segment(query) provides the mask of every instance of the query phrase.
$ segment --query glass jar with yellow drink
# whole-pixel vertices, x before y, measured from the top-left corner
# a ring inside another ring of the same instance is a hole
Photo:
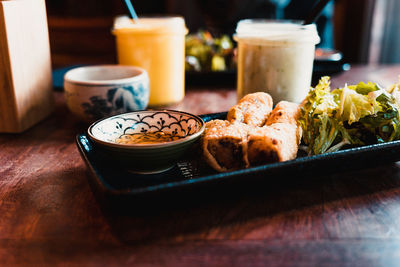
[[[183,17],[157,17],[141,18],[136,22],[126,17],[120,17],[115,20],[113,33],[116,37],[116,44],[119,64],[139,66],[147,70],[150,80],[150,93],[149,106],[163,106],[179,102],[184,98],[184,81],[185,71],[184,67],[185,55],[185,37],[187,31]]]

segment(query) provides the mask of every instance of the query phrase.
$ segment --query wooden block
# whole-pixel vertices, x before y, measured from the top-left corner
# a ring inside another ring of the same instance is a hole
[[[44,118],[52,112],[54,103],[52,90],[51,61],[45,2],[45,0],[0,0],[0,132],[22,132]]]

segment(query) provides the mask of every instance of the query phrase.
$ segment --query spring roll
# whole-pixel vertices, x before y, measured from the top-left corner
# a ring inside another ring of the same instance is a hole
[[[247,124],[251,126],[263,126],[265,123],[269,114],[271,113],[272,107],[272,99],[270,95],[266,93],[260,92],[245,95],[239,102],[236,106],[231,107],[227,115],[227,120],[231,122],[238,121]]]
[[[299,105],[297,104],[285,101],[281,101],[275,107],[268,118],[264,127],[254,128],[249,132],[248,141],[248,160],[251,166],[273,162],[290,160],[296,158],[298,149],[301,139],[302,133],[302,129],[297,120],[300,114]]]
[[[300,105],[295,103],[284,101],[280,101],[275,107],[268,118],[265,125],[269,126],[276,123],[287,123],[292,124],[297,126],[296,135],[296,139],[298,143],[300,143],[302,136],[302,128],[298,122],[298,120],[301,114],[300,109]]]
[[[298,123],[297,121],[300,115],[300,109],[298,104],[290,102],[284,101],[280,101],[275,107],[269,116],[265,124],[267,126],[271,125],[275,123],[288,123],[297,125]]]
[[[247,134],[249,130],[249,126],[245,124],[238,122],[231,123],[227,121],[219,120],[214,120],[207,123],[205,131],[202,140],[202,148],[205,161],[214,169],[221,172],[243,168],[247,168],[249,165],[247,158]]]
[[[248,160],[250,165],[254,166],[268,163],[286,161],[296,158],[299,144],[299,140],[297,136],[297,125],[286,123],[276,123],[269,126],[260,127],[252,129],[249,133],[248,142]]]

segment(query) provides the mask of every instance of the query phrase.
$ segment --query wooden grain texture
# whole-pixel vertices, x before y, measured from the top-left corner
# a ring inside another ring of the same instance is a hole
[[[19,129],[18,123],[17,108],[13,87],[10,59],[9,55],[7,38],[5,38],[7,35],[6,30],[5,19],[5,15],[3,9],[4,8],[0,8],[0,111],[0,132],[2,132],[1,129]]]
[[[146,210],[146,203],[140,203],[146,212],[126,214],[117,214],[98,204],[87,182],[86,169],[74,142],[75,135],[85,130],[87,125],[76,120],[67,110],[62,93],[56,92],[56,111],[48,118],[22,134],[0,134],[0,265],[83,265],[122,266],[128,265],[145,266],[398,266],[400,259],[400,163],[390,163],[374,168],[336,174],[317,174],[311,180],[299,175],[297,183],[275,185],[274,181],[280,177],[268,177],[271,181],[270,186],[249,191],[244,188],[233,192],[217,192],[215,199],[210,197],[211,193],[194,201],[181,200],[182,205],[161,209]],[[175,108],[199,114],[224,111],[237,100],[234,89],[215,89],[211,88],[187,90],[185,100]],[[351,79],[355,81],[374,79],[386,85],[395,80],[400,72],[400,66],[372,66],[368,67],[355,67],[349,72],[334,78],[332,83],[340,85]]]
[[[44,0],[22,0],[20,1],[0,1],[0,56],[1,60],[0,69],[0,132],[20,132],[25,130],[44,118],[52,112],[53,105],[50,50],[47,26],[45,3]]]
[[[113,35],[111,34],[113,22],[113,17],[78,18],[58,17],[53,15],[48,18],[50,42],[52,55],[52,63],[54,67],[63,67],[67,65],[88,64],[99,64],[116,63],[116,55],[115,41]]]

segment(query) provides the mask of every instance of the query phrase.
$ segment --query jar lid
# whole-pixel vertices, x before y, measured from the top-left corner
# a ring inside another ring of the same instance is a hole
[[[288,42],[311,42],[315,44],[319,44],[320,40],[315,24],[311,24],[303,25],[302,21],[284,20],[273,20],[251,19],[246,19],[238,22],[236,30],[235,38],[236,40],[249,39],[266,40],[264,41],[273,42],[277,41],[279,42],[283,41]]]
[[[138,22],[135,22],[130,18],[126,16],[120,16],[115,18],[114,22],[113,31],[114,34],[130,33],[132,32],[139,33],[149,33],[147,34],[156,33],[179,33],[186,34],[188,30],[187,29],[183,17],[176,16],[156,17],[142,17],[138,19]]]

